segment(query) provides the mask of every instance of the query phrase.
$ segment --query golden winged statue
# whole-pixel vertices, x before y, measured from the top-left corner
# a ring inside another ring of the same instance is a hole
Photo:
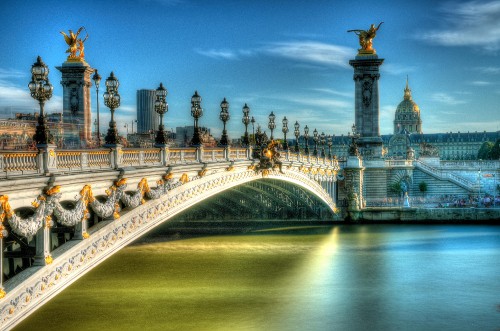
[[[76,33],[69,29],[69,35],[62,31],[60,33],[64,36],[66,43],[69,46],[65,53],[69,53],[68,60],[83,60],[84,56],[84,43],[88,37],[88,33],[84,39],[78,38],[81,32],[86,29],[83,26],[78,29]],[[79,54],[77,55],[78,50]]]
[[[357,35],[359,36],[359,43],[361,47],[358,51],[360,55],[361,54],[376,54],[375,49],[373,49],[372,41],[375,37],[377,32],[380,27],[384,22],[381,22],[376,28],[374,24],[371,24],[371,27],[367,30],[358,30],[360,29],[353,30],[349,30],[346,32],[353,32]]]

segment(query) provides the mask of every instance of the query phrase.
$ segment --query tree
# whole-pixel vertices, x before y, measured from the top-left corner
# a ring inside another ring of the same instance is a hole
[[[394,194],[399,195],[400,195],[402,191],[401,182],[402,181],[400,181],[392,183],[389,187],[389,191]]]
[[[500,138],[498,139],[497,139],[491,150],[491,159],[494,160],[499,160],[500,158]]]
[[[494,145],[494,143],[493,142],[485,141],[481,146],[480,151],[479,149],[478,154],[477,158],[479,159],[486,160],[491,160],[492,158],[491,152]]]
[[[425,194],[428,189],[427,183],[423,181],[421,182],[420,182],[418,187],[419,187],[420,192],[422,192],[425,196]]]

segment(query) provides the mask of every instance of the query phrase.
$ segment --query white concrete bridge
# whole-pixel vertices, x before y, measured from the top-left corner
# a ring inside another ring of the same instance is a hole
[[[286,153],[282,153],[280,170],[277,166],[266,169],[259,168],[259,160],[250,158],[251,150],[242,148],[124,149],[119,147],[110,149],[82,150],[47,150],[43,152],[0,152],[0,172],[4,178],[0,180],[0,240],[3,266],[10,270],[0,270],[0,274],[11,275],[1,286],[0,295],[0,329],[10,329],[73,282],[120,249],[177,214],[206,199],[232,188],[263,179],[287,182],[308,192],[332,212],[336,212],[335,197],[336,175],[340,167],[336,160]]]

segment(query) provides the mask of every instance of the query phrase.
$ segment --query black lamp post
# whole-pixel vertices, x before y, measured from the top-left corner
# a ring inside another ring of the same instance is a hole
[[[245,146],[249,146],[250,142],[249,144],[248,127],[249,122],[250,124],[250,119],[249,115],[250,109],[247,105],[246,102],[243,108],[242,107],[243,115],[242,122],[245,126],[245,132],[243,140],[243,145]]]
[[[322,148],[321,151],[321,157],[325,158],[326,156],[325,150],[326,140],[326,136],[324,132],[322,132],[320,136],[320,140]]]
[[[306,155],[309,155],[308,139],[309,137],[309,129],[307,125],[304,128],[305,147],[305,151],[304,151]]]
[[[32,97],[38,101],[40,106],[40,113],[38,119],[38,123],[36,127],[36,131],[33,138],[38,148],[54,143],[54,139],[47,127],[47,123],[44,111],[44,103],[52,97],[53,87],[48,80],[49,69],[38,55],[37,60],[32,66],[31,72],[32,74],[32,79],[28,86]]]
[[[253,142],[254,147],[256,143],[255,134],[255,123],[256,121],[254,117],[252,116],[251,120],[252,128]]]
[[[317,148],[318,142],[318,131],[315,129],[314,128],[313,135],[314,147],[313,154],[314,156],[318,156],[318,152]]]
[[[296,138],[295,145],[295,152],[298,153],[299,153],[299,137],[300,133],[299,128],[300,130],[300,125],[297,120],[296,123],[294,125],[294,133]]]
[[[200,146],[201,144],[201,139],[199,130],[198,125],[198,120],[203,114],[203,110],[201,107],[201,96],[199,96],[197,91],[194,92],[196,93],[192,96],[191,101],[191,115],[193,116],[194,120],[194,131],[191,143],[191,146]]]
[[[327,138],[328,144],[328,159],[331,160],[332,160],[332,156],[331,149],[333,142],[333,138],[330,134]]]
[[[92,79],[94,82],[96,89],[96,108],[97,112],[96,125],[96,141],[97,147],[100,147],[100,141],[101,143],[100,136],[100,129],[99,108],[99,89],[101,78],[101,77],[98,73],[98,69],[95,69],[94,74],[92,77]]]
[[[274,130],[276,126],[275,121],[275,116],[273,112],[271,112],[268,118],[269,118],[268,128],[269,128],[271,132],[270,139],[270,140],[274,140],[273,134],[273,130]]]
[[[282,126],[283,124],[282,131],[284,135],[284,139],[283,148],[286,152],[288,149],[287,137],[286,136],[289,131],[288,126],[288,120],[285,115],[282,121]]]
[[[168,111],[168,104],[166,101],[166,97],[168,92],[163,86],[161,82],[156,91],[155,111],[160,115],[160,120],[159,127],[155,141],[155,147],[162,147],[166,146],[166,137],[164,129],[163,119],[163,115]],[[133,126],[133,120],[132,123]]]
[[[220,105],[221,109],[220,115],[219,117],[220,119],[223,123],[223,129],[221,138],[220,142],[220,146],[227,147],[229,143],[228,142],[228,138],[226,128],[226,123],[230,118],[230,116],[228,111],[229,107],[229,103],[226,100],[226,98],[224,98]]]
[[[103,96],[105,104],[110,110],[111,114],[111,118],[107,134],[105,140],[106,145],[117,145],[119,142],[118,134],[114,117],[114,110],[120,106],[120,96],[118,92],[119,82],[117,78],[115,77],[112,71],[110,75],[106,80],[106,91]]]

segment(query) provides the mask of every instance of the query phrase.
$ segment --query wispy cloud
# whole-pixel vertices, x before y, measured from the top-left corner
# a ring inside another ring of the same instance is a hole
[[[262,54],[270,56],[274,56],[291,59],[306,65],[348,68],[348,59],[355,53],[354,49],[342,46],[307,40],[301,41],[279,42],[269,43],[264,46],[251,49],[240,49],[236,50],[226,49],[210,49],[206,50],[200,49],[195,50],[198,54],[216,59],[237,60],[244,56],[254,56]]]
[[[354,96],[354,92],[348,92],[340,91],[328,88],[311,88],[307,90],[311,90],[312,91],[324,93],[332,95],[340,96],[349,98],[353,98]]]
[[[416,67],[414,66],[404,65],[392,63],[388,63],[381,66],[381,71],[388,74],[395,75],[407,74],[415,71]]]
[[[272,43],[266,46],[264,50],[267,54],[292,59],[298,61],[323,65],[347,68],[349,59],[355,52],[355,50],[347,47],[313,41],[293,41],[291,42],[282,42]]]
[[[476,70],[484,74],[500,74],[500,67],[497,67],[490,66],[486,67],[477,67],[473,69]]]
[[[222,49],[218,50],[216,49],[204,50],[196,49],[195,51],[199,54],[205,56],[215,59],[220,59],[233,60],[238,59],[238,54],[243,54],[239,52],[226,49]]]
[[[442,29],[424,32],[417,37],[420,39],[433,43],[445,46],[476,46],[488,51],[495,51],[500,49],[500,0],[493,1],[474,1],[458,4],[454,2],[449,2],[440,9],[444,18],[443,22],[447,25]]]
[[[441,92],[437,92],[435,93],[434,93],[430,96],[431,100],[437,102],[448,105],[456,105],[468,103],[466,101],[457,99],[454,96],[447,93]]]
[[[474,81],[470,82],[471,85],[478,86],[485,86],[492,85],[492,83],[487,81]]]

